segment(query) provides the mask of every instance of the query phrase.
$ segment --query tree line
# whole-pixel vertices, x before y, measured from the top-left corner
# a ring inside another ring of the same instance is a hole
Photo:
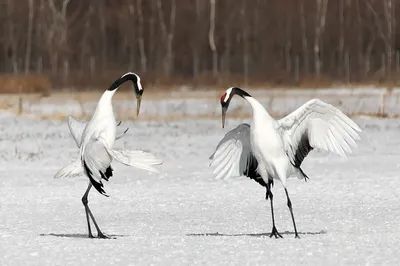
[[[73,84],[85,79],[95,79],[111,73],[131,71],[160,80],[199,80],[206,82],[221,79],[236,79],[246,85],[254,81],[288,84],[297,83],[307,79],[346,82],[361,82],[375,80],[394,80],[400,68],[397,37],[400,32],[397,26],[396,16],[400,0],[158,0],[2,0],[0,4],[0,73],[26,74],[37,73],[48,75],[60,85]]]

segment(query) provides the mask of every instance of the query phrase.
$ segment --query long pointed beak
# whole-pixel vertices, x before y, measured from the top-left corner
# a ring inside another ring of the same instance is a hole
[[[225,120],[227,108],[224,108],[223,106],[222,111],[222,128],[224,128],[225,124]]]
[[[141,96],[137,96],[137,117],[139,114],[141,102],[141,98],[143,98]]]

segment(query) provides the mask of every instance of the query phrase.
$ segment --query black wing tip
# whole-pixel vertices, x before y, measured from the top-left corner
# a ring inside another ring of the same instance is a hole
[[[256,182],[263,187],[267,187],[267,185],[264,180],[260,177],[249,176],[249,178],[254,180]]]
[[[109,181],[109,178],[113,176],[113,170],[110,165],[106,170],[104,174],[100,171],[99,171],[103,179],[106,179],[104,180]]]
[[[103,184],[100,180],[100,182],[95,181],[92,176],[91,174],[89,177],[90,181],[95,188],[100,194],[104,196],[109,197],[103,188]]]
[[[85,161],[83,161],[83,165],[89,179],[94,188],[102,195],[108,197],[109,197],[103,188],[103,185],[101,181],[99,182],[98,182],[93,178],[91,170],[88,167]]]
[[[247,163],[245,168],[243,171],[243,175],[247,176],[248,178],[252,179],[258,183],[260,185],[264,187],[268,187],[267,186],[266,182],[262,179],[261,175],[259,174],[257,170],[258,166],[258,162],[257,160],[251,152],[247,158]]]
[[[306,183],[309,178],[303,171],[299,166],[298,168],[299,170],[303,176],[303,177],[305,181]]]

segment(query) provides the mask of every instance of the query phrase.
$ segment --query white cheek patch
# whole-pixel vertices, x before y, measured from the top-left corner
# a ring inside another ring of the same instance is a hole
[[[141,91],[143,90],[142,85],[141,87],[140,77],[136,75],[137,76],[137,80],[138,90]]]
[[[232,91],[232,87],[226,90],[226,95],[224,101],[225,102],[227,102],[230,97],[230,95]]]
[[[138,80],[137,84],[139,92],[140,91],[144,90],[143,89],[141,85],[140,80]]]

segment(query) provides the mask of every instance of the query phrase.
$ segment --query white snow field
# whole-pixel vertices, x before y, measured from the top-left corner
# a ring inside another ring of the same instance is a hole
[[[233,119],[228,111],[226,128],[222,129],[220,119],[187,119],[172,121],[123,121],[122,125],[130,128],[126,136],[117,142],[116,146],[149,151],[164,159],[160,176],[113,162],[114,175],[105,185],[105,189],[111,196],[106,198],[93,189],[89,196],[89,205],[102,231],[115,239],[88,239],[85,214],[81,199],[89,181],[85,177],[57,180],[51,178],[59,169],[76,158],[78,150],[69,132],[66,121],[44,120],[27,116],[17,117],[12,114],[1,114],[0,122],[0,265],[268,265],[396,265],[400,258],[400,232],[399,228],[400,206],[400,120],[384,119],[354,118],[363,130],[363,139],[353,154],[345,158],[319,151],[311,151],[302,168],[311,179],[307,182],[295,178],[288,180],[288,190],[291,196],[295,216],[301,239],[294,239],[293,228],[283,188],[278,181],[273,188],[277,228],[284,238],[280,239],[268,238],[272,227],[269,202],[265,201],[265,190],[255,182],[244,177],[231,180],[214,180],[208,158],[223,135],[243,120]]]

